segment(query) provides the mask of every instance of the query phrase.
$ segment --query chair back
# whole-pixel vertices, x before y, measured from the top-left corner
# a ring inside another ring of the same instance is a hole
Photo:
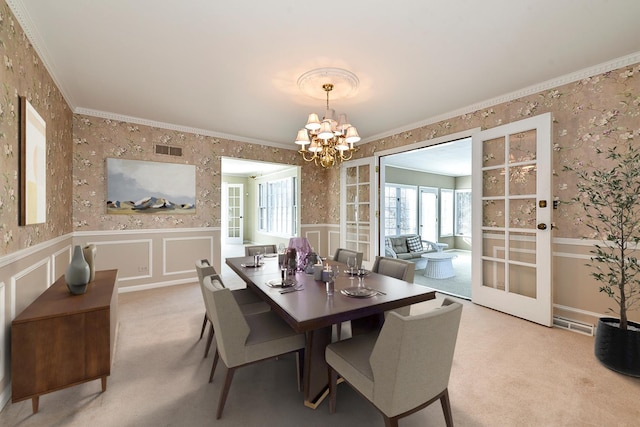
[[[206,302],[205,291],[203,283],[205,277],[214,275],[218,275],[217,274],[214,267],[210,265],[209,260],[205,259],[195,261],[195,266],[199,281],[200,287],[205,304],[206,308]],[[207,313],[207,317],[209,318]]]
[[[250,329],[239,306],[230,289],[225,288],[217,275],[206,276],[203,281],[203,290],[207,314],[214,327],[217,350],[227,367],[232,367],[240,365],[245,362],[245,343],[250,331]]]
[[[371,271],[373,272],[406,281],[413,284],[415,272],[415,265],[413,262],[400,259],[380,256],[377,256]]]
[[[205,276],[216,275],[217,273],[214,267],[210,263],[207,259],[204,259],[196,261],[195,266],[199,281],[202,285],[203,280]]]
[[[274,244],[269,244],[265,245],[257,245],[245,246],[245,256],[253,256],[258,254],[273,253],[277,253],[277,246]]]
[[[442,306],[423,314],[411,316],[403,316],[390,311],[381,330],[369,360],[374,378],[373,402],[382,412],[391,417],[408,411],[429,401],[447,388],[450,374],[462,309],[462,305],[446,298]]]
[[[349,257],[350,258],[355,258],[356,262],[355,268],[361,268],[363,256],[363,252],[358,252],[348,249],[338,248],[334,255],[333,260],[339,262],[346,264]]]

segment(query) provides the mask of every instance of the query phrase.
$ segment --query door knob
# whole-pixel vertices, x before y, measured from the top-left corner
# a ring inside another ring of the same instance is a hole
[[[547,229],[547,225],[543,223],[539,223],[537,226],[538,229],[541,230],[545,230]]]

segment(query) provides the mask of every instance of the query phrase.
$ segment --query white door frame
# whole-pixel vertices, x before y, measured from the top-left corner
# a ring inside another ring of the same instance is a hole
[[[384,209],[381,209],[381,204],[384,199],[384,185],[386,182],[386,176],[385,171],[386,165],[386,161],[385,157],[391,155],[413,150],[466,138],[472,137],[472,135],[481,131],[481,128],[474,128],[443,136],[428,140],[422,141],[385,150],[374,153],[375,165],[379,165],[379,174],[378,187],[381,192],[375,191],[381,195],[376,201],[376,209],[379,214],[378,224],[383,224],[385,219],[384,214]],[[384,255],[384,236],[377,232],[376,234],[377,250],[376,254]]]

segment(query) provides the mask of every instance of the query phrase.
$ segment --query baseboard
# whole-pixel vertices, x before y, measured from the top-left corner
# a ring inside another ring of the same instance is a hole
[[[159,288],[170,286],[180,285],[184,284],[193,283],[198,281],[197,277],[190,278],[170,281],[162,282],[158,282],[149,284],[139,285],[123,287],[118,289],[118,293],[124,293],[140,291]]]
[[[10,400],[11,396],[11,383],[10,381],[6,388],[0,392],[0,412],[3,410]]]

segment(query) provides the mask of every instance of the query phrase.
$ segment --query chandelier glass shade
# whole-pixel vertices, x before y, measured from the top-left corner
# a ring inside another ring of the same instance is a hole
[[[295,143],[301,146],[299,151],[306,162],[314,161],[316,165],[328,168],[350,159],[356,150],[355,145],[361,139],[356,128],[349,123],[346,114],[340,114],[337,118],[334,110],[329,107],[329,94],[333,89],[333,83],[324,83],[321,88],[326,92],[326,111],[321,121],[317,113],[309,114],[305,127],[298,131]]]

